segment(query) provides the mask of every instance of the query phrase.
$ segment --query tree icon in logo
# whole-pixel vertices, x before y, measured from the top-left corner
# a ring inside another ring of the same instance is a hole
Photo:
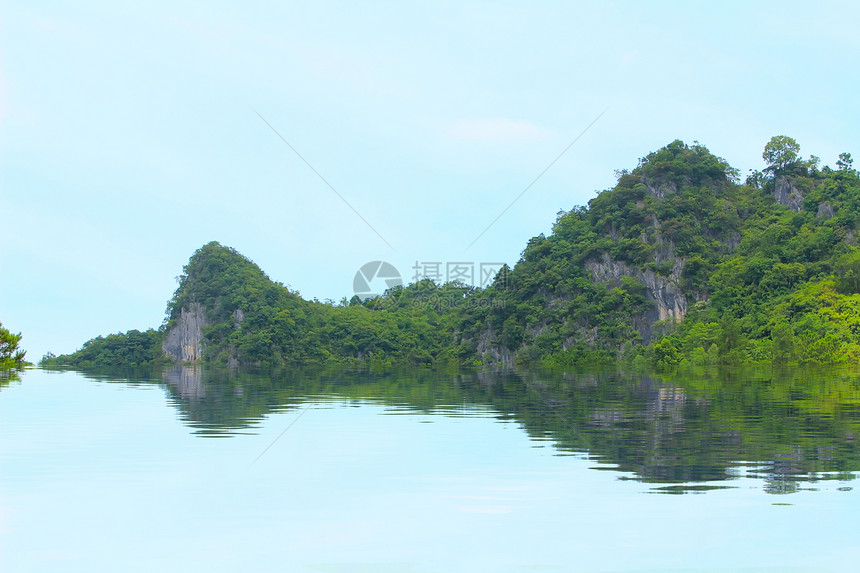
[[[355,275],[353,285],[354,294],[364,301],[382,295],[387,289],[402,285],[403,283],[400,273],[392,264],[384,261],[373,261],[363,264]]]

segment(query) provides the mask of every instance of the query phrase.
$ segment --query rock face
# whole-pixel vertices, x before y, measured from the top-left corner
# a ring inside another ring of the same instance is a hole
[[[647,312],[645,316],[640,318],[634,318],[634,326],[646,341],[650,339],[652,327],[654,322],[671,318],[678,321],[682,320],[687,313],[688,301],[677,284],[685,259],[677,258],[669,277],[662,276],[649,269],[639,270],[633,268],[623,262],[612,259],[609,255],[604,253],[601,259],[589,261],[585,263],[586,268],[592,275],[595,282],[608,282],[619,284],[621,277],[631,277],[643,284],[646,288],[646,298],[654,303],[653,308]]]
[[[774,191],[774,200],[778,203],[786,206],[796,212],[802,211],[803,202],[803,194],[801,190],[793,186],[789,180],[785,177],[778,177],[775,182]]]
[[[593,259],[585,262],[585,268],[590,272],[592,283],[605,283],[615,286],[620,286],[622,277],[630,277],[641,283],[645,288],[645,298],[653,303],[645,313],[631,316],[631,326],[641,334],[643,342],[648,343],[661,332],[661,325],[654,326],[659,321],[670,320],[681,321],[686,315],[688,308],[688,301],[679,285],[686,258],[677,256],[670,241],[659,241],[653,256],[657,264],[672,261],[672,269],[668,276],[661,275],[649,269],[637,269],[622,261],[615,260],[606,252],[598,259]],[[497,334],[491,328],[487,328],[476,340],[476,353],[490,363],[513,365],[519,349],[512,351],[504,347]],[[564,341],[561,349],[566,350],[572,345],[578,342],[595,343],[598,337],[596,328],[586,327],[580,329],[577,335]],[[546,325],[542,324],[533,327],[529,333],[533,336],[538,336]]]
[[[195,362],[201,359],[203,354],[202,329],[207,323],[202,305],[198,303],[191,303],[190,307],[181,309],[179,319],[168,331],[162,345],[162,350],[175,361],[182,362]]]
[[[673,194],[678,192],[677,187],[674,183],[668,182],[654,183],[643,177],[642,183],[645,184],[647,191],[653,196],[658,199],[663,199],[666,195]]]
[[[509,365],[514,364],[514,353],[509,350],[499,343],[497,336],[489,329],[479,337],[477,347],[477,354],[482,357],[487,356],[491,357],[493,362]]]
[[[835,216],[835,212],[833,208],[830,204],[826,203],[819,203],[817,211],[817,217],[827,219],[831,218]]]
[[[233,312],[232,317],[234,322],[234,326],[237,330],[241,330],[241,324],[245,317],[244,313],[239,307]]]

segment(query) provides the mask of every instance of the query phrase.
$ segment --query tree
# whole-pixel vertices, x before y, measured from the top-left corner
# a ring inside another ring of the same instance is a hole
[[[775,364],[787,364],[792,358],[794,353],[795,339],[794,335],[789,324],[783,321],[779,321],[771,328],[772,352],[772,359]]]
[[[837,288],[841,293],[850,295],[851,294],[860,293],[860,249],[853,249],[840,257],[835,261],[834,268],[836,272]]]
[[[798,143],[793,138],[782,135],[771,137],[771,139],[766,145],[762,157],[768,164],[767,170],[775,171],[784,169],[798,160],[800,147]]]
[[[24,359],[26,352],[22,350],[18,349],[18,344],[22,337],[21,334],[12,334],[9,330],[2,327],[2,323],[0,323],[0,368],[18,368],[27,364]]]
[[[677,348],[669,338],[664,338],[655,344],[654,349],[654,366],[658,368],[677,365],[680,361],[681,357]]]
[[[841,153],[837,162],[835,163],[840,171],[848,171],[852,168],[853,164],[853,160],[850,153]]]
[[[761,189],[767,179],[765,175],[761,171],[755,170],[750,169],[750,175],[747,176],[745,183],[747,185],[753,187],[757,189]]]

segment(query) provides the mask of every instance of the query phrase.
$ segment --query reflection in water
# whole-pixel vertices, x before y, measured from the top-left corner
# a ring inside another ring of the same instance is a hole
[[[9,385],[13,382],[20,381],[20,370],[14,369],[0,368],[0,391],[4,387]]]
[[[535,440],[552,441],[558,454],[583,454],[627,478],[657,484],[652,491],[660,493],[691,493],[732,486],[712,484],[741,477],[759,478],[768,493],[789,493],[812,488],[817,480],[851,480],[860,468],[858,437],[860,433],[860,375],[806,372],[705,372],[697,378],[670,381],[613,371],[582,373],[494,372],[488,370],[451,374],[423,370],[375,373],[300,371],[258,372],[207,369],[197,366],[124,377],[126,383],[135,380],[162,383],[183,421],[202,437],[225,437],[251,432],[269,414],[303,407],[324,400],[353,404],[371,401],[386,404],[389,413],[423,413],[432,415],[489,417],[516,422]]]
[[[177,366],[163,372],[164,379],[178,394],[182,399],[203,399],[207,393],[203,382],[203,370],[201,366],[194,365],[192,366]]]

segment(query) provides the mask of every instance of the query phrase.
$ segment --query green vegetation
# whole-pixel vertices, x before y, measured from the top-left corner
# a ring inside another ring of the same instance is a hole
[[[13,368],[21,368],[29,364],[25,360],[26,351],[19,349],[18,345],[22,337],[20,333],[14,334],[0,324],[0,368],[6,369]]]
[[[860,248],[856,245],[860,212],[860,179],[848,152],[840,155],[835,168],[821,167],[819,158],[801,159],[799,143],[787,136],[775,136],[764,148],[765,168],[741,180],[737,171],[702,145],[676,141],[644,157],[634,169],[621,171],[616,186],[597,195],[587,206],[560,213],[550,235],[531,238],[514,268],[504,267],[491,287],[478,289],[455,283],[438,285],[428,280],[392,290],[373,300],[345,299],[339,305],[304,300],[283,285],[270,280],[256,265],[236,251],[213,242],[201,248],[189,259],[161,329],[96,338],[74,354],[47,359],[46,364],[134,366],[164,360],[160,346],[195,316],[203,325],[200,344],[205,362],[287,367],[302,364],[371,365],[466,365],[496,363],[559,366],[614,362],[645,369],[690,369],[714,364],[855,362],[860,356]]]
[[[785,136],[774,136],[765,147],[762,157],[768,164],[767,170],[783,170],[788,166],[794,164],[798,159],[800,148],[799,144],[792,138]]]
[[[112,334],[105,337],[100,336],[85,343],[81,349],[70,355],[57,357],[50,354],[42,358],[39,364],[45,366],[54,365],[62,365],[85,369],[108,365],[127,367],[150,366],[170,363],[169,359],[164,355],[161,348],[162,340],[162,333],[152,329],[143,332],[136,330],[131,330],[125,333]]]
[[[437,287],[428,281],[392,293],[383,301],[377,300],[364,305],[355,300],[334,306],[316,301],[305,301],[281,284],[273,282],[255,264],[232,249],[211,242],[197,252],[185,268],[180,287],[168,307],[168,329],[180,319],[180,311],[192,303],[202,303],[207,324],[203,329],[206,359],[223,363],[232,359],[240,363],[267,366],[332,363],[351,364],[361,362],[382,365],[397,363],[423,364],[444,360],[448,356],[453,324],[431,304],[410,304],[428,293],[439,297],[460,296],[465,289],[453,286]]]

